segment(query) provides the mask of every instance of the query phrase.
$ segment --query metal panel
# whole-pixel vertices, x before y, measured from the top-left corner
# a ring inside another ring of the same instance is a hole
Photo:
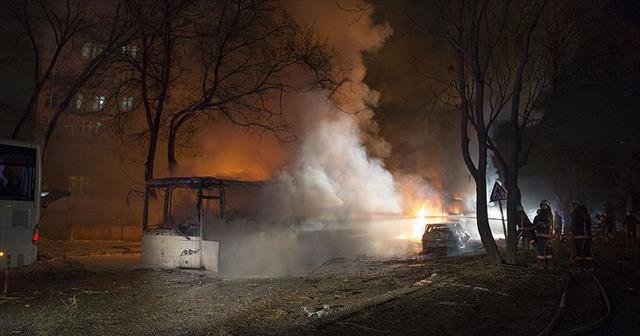
[[[16,227],[29,227],[29,210],[27,209],[13,209],[12,211],[11,222],[11,226]]]

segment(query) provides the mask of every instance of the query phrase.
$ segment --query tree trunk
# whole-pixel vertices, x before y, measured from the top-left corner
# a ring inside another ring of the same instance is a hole
[[[20,119],[14,128],[12,135],[12,139],[18,139],[21,130],[30,116],[35,114],[34,111],[36,110],[40,95],[44,86],[49,80],[59,57],[61,51],[64,46],[64,44],[57,47],[45,72],[40,80],[36,80],[40,74],[39,56],[36,52],[36,60],[35,71],[36,83],[29,101]]]
[[[507,263],[514,264],[518,261],[516,259],[517,253],[517,223],[518,219],[517,208],[521,203],[521,199],[519,189],[517,184],[518,174],[518,168],[512,168],[510,164],[510,168],[507,172],[507,191],[508,195],[507,204],[507,231],[508,235],[506,241],[506,248],[505,259]]]
[[[476,212],[477,226],[484,248],[491,263],[496,264],[501,264],[499,252],[491,231],[489,223],[487,207],[486,182],[486,175],[488,144],[487,131],[484,119],[484,81],[478,66],[477,62],[474,63],[476,96],[473,109],[478,143],[478,165],[476,167],[471,157],[469,146],[468,126],[471,113],[471,105],[465,91],[467,84],[465,77],[464,55],[461,52],[457,57],[457,81],[461,102],[460,108],[461,116],[461,151],[466,166],[476,183]]]
[[[520,97],[522,89],[522,81],[523,75],[527,61],[525,56],[518,66],[513,84],[510,117],[510,130],[509,134],[510,138],[510,150],[509,161],[507,169],[507,190],[508,196],[507,205],[508,227],[508,236],[506,240],[506,263],[516,264],[517,248],[517,237],[516,233],[517,223],[517,208],[521,203],[521,199],[518,184],[518,175],[520,167],[520,155],[522,139],[521,140],[520,117]]]
[[[171,176],[173,176],[177,167],[177,162],[175,148],[176,144],[177,130],[172,124],[169,130],[169,134],[167,146],[167,155],[168,169]]]
[[[485,83],[479,63],[479,58],[477,54],[473,54],[472,67],[474,74],[474,83],[476,95],[474,108],[478,146],[478,164],[475,176],[476,188],[476,209],[477,225],[481,240],[491,264],[499,264],[502,262],[497,245],[494,238],[489,224],[487,204],[487,198],[486,173],[488,154],[488,131],[485,123],[484,108],[484,95]]]
[[[493,264],[499,264],[502,262],[497,245],[494,239],[489,223],[487,205],[486,167],[487,165],[487,149],[486,140],[479,139],[478,168],[475,178],[476,184],[476,208],[477,226],[480,237],[490,262]]]
[[[506,239],[506,250],[505,257],[507,263],[515,264],[517,252],[517,233],[516,235],[518,217],[517,212],[517,208],[521,203],[520,195],[518,185],[519,158],[520,146],[520,133],[518,115],[518,107],[514,106],[512,108],[510,126],[510,148],[509,163],[506,170],[507,180],[506,184],[508,197],[507,202],[508,235]],[[513,97],[514,102],[519,103],[518,97]]]
[[[150,192],[147,187],[146,183],[153,178],[154,172],[154,166],[156,150],[157,146],[158,130],[157,128],[151,131],[147,156],[145,163],[144,177],[145,187],[143,203],[143,220],[142,226],[143,232],[146,232],[148,225],[148,217],[150,197]]]
[[[176,152],[177,136],[179,131],[184,123],[190,119],[194,115],[192,114],[197,107],[192,106],[188,108],[183,110],[182,110],[173,116],[171,120],[169,130],[169,134],[167,146],[167,160],[169,172],[172,176],[173,175],[178,165],[176,157]]]

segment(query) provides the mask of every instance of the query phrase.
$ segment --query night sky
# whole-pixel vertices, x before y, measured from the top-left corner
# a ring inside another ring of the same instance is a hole
[[[620,208],[624,206],[624,197],[621,188],[629,183],[620,177],[619,169],[638,169],[638,165],[628,166],[629,157],[640,149],[640,126],[638,93],[640,93],[640,5],[634,1],[613,1],[601,7],[595,6],[589,1],[573,1],[574,8],[581,8],[580,22],[581,28],[580,52],[563,65],[558,95],[550,103],[554,106],[545,115],[544,128],[534,146],[530,159],[521,176],[523,188],[538,197],[555,198],[568,189],[576,189],[567,197],[585,200],[595,207],[600,207],[606,198],[616,198]],[[433,167],[429,162],[454,163],[460,159],[456,111],[446,111],[433,100],[437,93],[437,84],[434,79],[447,79],[447,68],[453,66],[447,56],[446,40],[438,37],[436,8],[410,2],[379,3],[375,5],[384,9],[376,11],[378,20],[391,22],[395,32],[381,50],[369,57],[367,82],[374,88],[383,92],[380,105],[376,110],[376,117],[382,126],[385,137],[392,143],[395,151],[389,160],[393,166],[402,169],[417,169],[438,180],[441,171],[452,171],[446,168]],[[420,135],[415,138],[398,132],[409,124],[410,133]],[[499,126],[494,131],[498,138],[507,131]],[[456,171],[455,179],[464,179],[466,171]],[[416,157],[407,154],[415,151]]]

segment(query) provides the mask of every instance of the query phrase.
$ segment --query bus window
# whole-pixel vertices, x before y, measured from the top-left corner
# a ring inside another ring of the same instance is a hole
[[[35,201],[36,179],[36,170],[37,150],[34,148],[29,148],[0,144],[0,200],[25,201]]]

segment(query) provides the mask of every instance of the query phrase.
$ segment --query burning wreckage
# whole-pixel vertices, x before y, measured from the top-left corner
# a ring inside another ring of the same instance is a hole
[[[277,188],[272,188],[276,182],[231,180],[205,176],[159,178],[148,181],[147,186],[152,194],[158,196],[152,205],[157,211],[150,211],[150,223],[157,223],[147,229],[143,237],[143,263],[149,267],[206,269],[215,272],[237,266],[237,260],[252,259],[254,263],[244,269],[244,273],[250,273],[270,262],[292,263],[292,254],[305,259],[303,267],[312,267],[330,258],[352,255],[393,256],[419,253],[439,255],[457,255],[467,251],[470,236],[464,228],[469,228],[470,221],[459,213],[461,201],[457,199],[446,207],[422,207],[413,215],[387,215],[379,216],[350,214],[342,218],[334,218],[341,211],[324,211],[333,214],[332,218],[312,219],[297,215],[285,220],[287,225],[274,236],[273,227],[279,224],[265,220],[269,205],[265,205],[265,198],[277,198]],[[279,265],[274,269],[289,271],[285,266]],[[268,261],[266,255],[277,256]],[[459,210],[455,214],[449,208]]]
[[[154,179],[147,182],[147,187],[151,193],[156,194],[160,191],[163,195],[161,217],[155,220],[160,223],[144,233],[142,241],[143,251],[142,255],[144,264],[151,267],[176,268],[201,268],[215,272],[218,271],[219,242],[205,239],[212,226],[223,221],[229,210],[237,210],[239,206],[237,198],[228,199],[227,188],[244,189],[255,189],[261,186],[263,182],[251,182],[220,179],[212,177],[171,177]],[[229,209],[230,200],[234,208]]]

